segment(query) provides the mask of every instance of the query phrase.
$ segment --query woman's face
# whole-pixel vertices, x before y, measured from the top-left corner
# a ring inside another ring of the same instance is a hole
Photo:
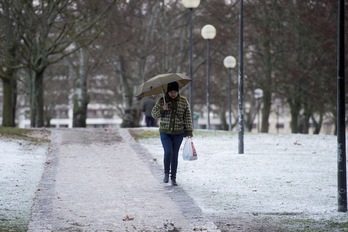
[[[172,99],[176,98],[178,96],[178,92],[173,90],[174,91],[169,91],[168,94]]]

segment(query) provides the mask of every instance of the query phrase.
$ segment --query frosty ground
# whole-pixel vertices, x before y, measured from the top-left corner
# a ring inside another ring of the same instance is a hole
[[[44,169],[44,164],[46,160],[46,154],[49,146],[48,137],[49,135],[47,130],[41,130],[32,134],[25,139],[11,138],[0,136],[0,155],[1,159],[0,166],[0,231],[24,231],[30,219],[31,214],[31,210],[38,184],[42,176]]]
[[[244,137],[244,154],[238,154],[238,134],[229,132],[217,131],[195,130],[193,139],[198,153],[198,161],[185,161],[180,158],[177,180],[180,188],[184,190],[202,210],[204,214],[211,218],[222,231],[348,231],[348,220],[347,213],[337,212],[337,136],[320,135],[276,134],[254,134],[246,133]],[[30,218],[30,213],[34,195],[41,177],[49,146],[48,142],[37,142],[0,138],[0,153],[1,157],[0,170],[0,228],[7,227],[13,229],[8,231],[23,231]],[[142,147],[147,150],[150,158],[149,162],[155,162],[158,169],[162,169],[163,150],[158,135],[158,128],[137,128],[130,130]],[[165,192],[172,188],[164,188]]]
[[[348,231],[348,222],[347,213],[338,212],[337,189],[337,137],[328,135],[272,134],[255,134],[247,133],[244,137],[244,154],[238,154],[238,134],[219,131],[203,131],[195,131],[193,139],[198,155],[198,161],[188,161],[180,160],[177,180],[182,188],[192,197],[205,214],[210,215],[221,221],[223,227],[228,231],[238,226],[238,220],[261,222],[267,221],[271,224],[279,225],[278,231],[300,231]],[[145,147],[158,164],[162,165],[163,150],[159,138],[150,136],[139,140],[140,144]],[[155,133],[159,129],[142,129]],[[267,231],[266,227],[260,226],[258,231]]]

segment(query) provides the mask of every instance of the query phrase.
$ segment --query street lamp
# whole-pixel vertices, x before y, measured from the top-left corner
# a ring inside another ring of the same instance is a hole
[[[345,0],[338,0],[338,17],[337,40],[337,157],[338,179],[338,212],[347,212],[347,185],[346,150],[346,124],[345,120],[346,116],[345,87],[345,22]]]
[[[210,61],[209,63],[210,55],[210,40],[214,39],[216,35],[216,30],[214,26],[208,24],[203,27],[201,31],[201,34],[204,39],[207,40],[207,69],[206,88],[206,94],[207,114],[207,124],[206,129],[210,129]]]
[[[223,62],[225,67],[228,69],[229,73],[229,131],[233,130],[232,129],[232,91],[231,93],[232,85],[232,67],[233,69],[236,65],[236,59],[232,56],[226,56]]]
[[[189,9],[189,76],[191,80],[190,84],[189,93],[190,108],[191,112],[191,116],[193,116],[193,108],[194,104],[193,95],[193,62],[192,41],[192,23],[193,9],[198,7],[200,3],[200,0],[182,0],[182,3],[185,8]]]
[[[244,66],[243,51],[244,40],[243,37],[244,22],[243,21],[243,0],[240,0],[239,24],[239,56],[238,61],[239,59],[238,65],[239,63],[238,78],[238,154],[244,154],[244,82],[243,77],[244,73],[243,66]]]

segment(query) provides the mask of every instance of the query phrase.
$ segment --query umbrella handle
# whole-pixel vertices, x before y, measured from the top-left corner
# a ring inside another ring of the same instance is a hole
[[[165,95],[163,85],[162,87],[163,99],[165,104],[166,104]]]

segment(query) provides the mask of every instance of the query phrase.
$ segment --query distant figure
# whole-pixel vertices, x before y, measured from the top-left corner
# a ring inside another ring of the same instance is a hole
[[[145,116],[145,122],[147,127],[152,127],[156,126],[155,119],[154,119],[151,114],[153,106],[154,108],[155,102],[155,97],[153,96],[149,96],[151,97],[146,97],[143,102],[143,105],[142,112],[144,112]]]

